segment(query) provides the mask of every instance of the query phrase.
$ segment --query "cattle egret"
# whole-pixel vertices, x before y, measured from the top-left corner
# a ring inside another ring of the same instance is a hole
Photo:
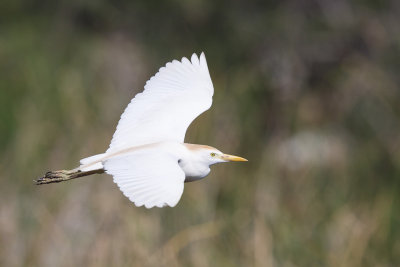
[[[38,185],[64,181],[97,173],[105,172],[113,176],[114,181],[123,193],[127,197],[137,206],[143,205],[147,208],[169,206],[174,207],[180,199],[184,188],[184,183],[202,179],[210,173],[210,166],[216,163],[232,161],[248,161],[241,157],[225,154],[211,146],[184,143],[184,139],[187,128],[196,117],[211,107],[214,90],[204,53],[199,56],[193,54],[190,61],[184,56],[181,61],[174,60],[159,69],[158,73],[147,82],[142,93],[137,94],[126,108],[120,119],[110,145],[106,152],[80,160],[80,166],[71,170],[63,170],[47,172],[45,176],[35,181]]]

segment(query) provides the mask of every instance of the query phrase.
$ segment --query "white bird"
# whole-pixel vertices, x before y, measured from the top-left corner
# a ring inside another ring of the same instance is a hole
[[[210,166],[216,163],[231,161],[248,161],[241,157],[225,154],[215,148],[209,146],[183,143],[187,128],[196,117],[211,107],[214,90],[204,53],[199,56],[193,54],[190,61],[184,56],[181,61],[174,60],[159,69],[158,73],[148,80],[142,93],[136,95],[124,111],[118,124],[110,145],[106,152],[80,160],[80,166],[72,170],[63,170],[47,172],[44,177],[37,179],[35,184],[45,184],[64,181],[97,173],[105,172],[113,176],[115,182],[123,193],[127,197],[137,206],[143,205],[147,208],[169,206],[174,207],[180,199],[184,188],[184,183],[201,179],[208,175],[210,171]]]

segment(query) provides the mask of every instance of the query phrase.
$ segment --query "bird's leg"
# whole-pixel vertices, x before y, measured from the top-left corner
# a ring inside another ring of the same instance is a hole
[[[37,185],[62,182],[73,179],[90,175],[100,173],[104,173],[103,169],[88,171],[83,171],[75,169],[71,170],[67,170],[49,171],[42,177],[34,181]]]

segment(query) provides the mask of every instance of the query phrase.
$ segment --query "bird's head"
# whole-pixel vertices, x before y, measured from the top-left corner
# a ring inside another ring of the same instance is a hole
[[[248,161],[247,159],[237,156],[226,154],[215,148],[210,146],[186,144],[188,146],[189,150],[192,150],[197,156],[201,158],[201,160],[209,165],[212,165],[217,163],[235,161]]]

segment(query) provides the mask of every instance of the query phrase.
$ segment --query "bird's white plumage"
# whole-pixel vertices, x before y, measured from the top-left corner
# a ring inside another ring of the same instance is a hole
[[[175,60],[171,62],[167,63],[165,67],[160,68],[159,72],[148,81],[145,86],[145,90],[135,96],[125,110],[121,117],[107,153],[116,151],[130,147],[162,141],[174,141],[183,142],[187,128],[194,119],[210,107],[212,103],[212,98],[214,90],[208,69],[206,59],[203,52],[199,59],[195,53],[193,54],[190,61],[185,57],[180,61]]]
[[[129,148],[169,141],[177,143],[183,143],[186,131],[192,120],[211,107],[214,90],[204,53],[199,56],[193,54],[190,62],[186,57],[179,61],[175,60],[160,68],[159,72],[146,83],[144,91],[135,96],[122,114],[109,148],[104,154],[81,160],[81,170],[90,170],[101,166],[108,173],[114,177],[114,181],[125,195],[138,206],[143,206],[150,208],[155,206],[160,207],[166,205],[175,206],[183,193],[185,174],[178,163],[179,158],[158,147],[140,149],[130,153],[118,153]]]
[[[79,169],[82,171],[89,171],[96,170],[104,168],[103,167],[101,160],[101,159],[105,157],[105,153],[101,153],[103,154],[99,154],[88,157],[80,160],[81,167],[80,165]],[[97,162],[93,164],[92,164],[93,162]]]
[[[178,158],[168,152],[162,147],[157,146],[147,149],[141,149],[134,152],[113,157],[104,161],[104,167],[107,173],[111,174],[114,178],[114,182],[118,185],[123,194],[138,206],[144,205],[146,208],[157,207],[162,207],[167,205],[172,207],[176,205],[181,197],[184,187],[185,174],[178,164]],[[157,163],[157,167],[154,167],[154,163]]]

